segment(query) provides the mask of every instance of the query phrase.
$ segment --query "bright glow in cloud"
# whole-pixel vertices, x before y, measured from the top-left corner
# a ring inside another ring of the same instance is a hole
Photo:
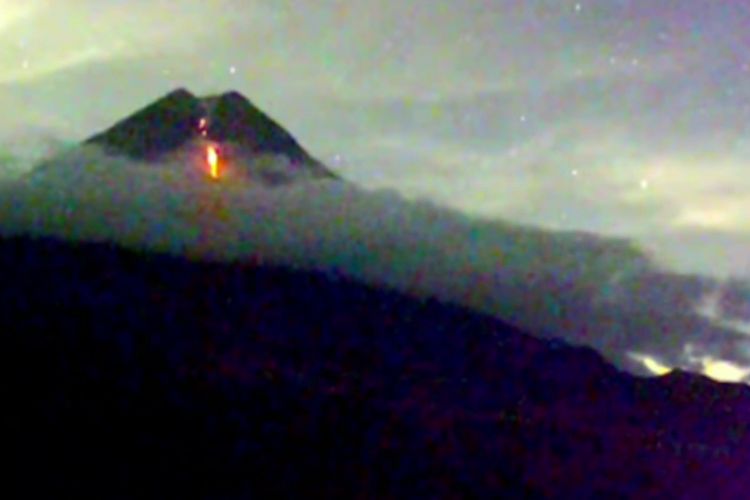
[[[684,358],[694,369],[715,380],[725,382],[746,382],[750,373],[750,350],[746,349],[747,343],[739,343],[739,349],[749,364],[743,365],[711,355],[702,354],[701,349],[688,342],[684,347]],[[705,318],[719,329],[742,336],[750,336],[750,322],[740,319],[731,317],[725,314],[721,305],[721,301],[723,293],[723,283],[717,283],[713,290],[708,291],[697,304],[696,309],[697,314]]]
[[[748,377],[750,374],[750,367],[744,366],[728,361],[707,356],[703,357],[697,357],[693,354],[686,355],[685,364],[679,368],[690,371],[695,371],[703,375],[716,381],[737,383],[742,382],[748,382]],[[655,357],[650,355],[631,352],[627,355],[632,359],[640,363],[650,374],[657,376],[662,376],[672,372],[675,368],[666,365]]]
[[[628,356],[639,362],[652,374],[658,376],[662,376],[671,372],[674,369],[664,364],[652,356],[636,353],[629,353]]]
[[[712,379],[723,382],[746,382],[749,374],[750,376],[750,368],[741,366],[724,360],[707,358],[702,361],[702,370],[703,374]]]

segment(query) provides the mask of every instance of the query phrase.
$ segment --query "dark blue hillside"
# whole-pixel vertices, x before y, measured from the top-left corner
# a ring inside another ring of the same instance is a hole
[[[203,264],[165,256],[135,253],[104,244],[76,245],[44,239],[0,239],[0,327],[6,391],[3,451],[16,470],[6,472],[20,481],[22,497],[51,496],[226,498],[273,497],[367,498],[628,497],[741,496],[750,481],[749,390],[743,386],[716,383],[686,373],[654,380],[638,379],[617,371],[592,350],[533,338],[495,319],[443,303],[417,300],[391,291],[369,288],[338,276],[245,264]]]

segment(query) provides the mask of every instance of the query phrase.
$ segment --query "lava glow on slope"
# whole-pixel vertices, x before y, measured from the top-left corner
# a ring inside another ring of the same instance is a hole
[[[201,118],[199,122],[198,127],[199,131],[202,136],[207,136],[207,119],[205,118]]]
[[[219,175],[219,157],[218,150],[214,145],[209,145],[206,149],[206,160],[208,164],[209,168],[209,175],[214,179],[218,179]]]

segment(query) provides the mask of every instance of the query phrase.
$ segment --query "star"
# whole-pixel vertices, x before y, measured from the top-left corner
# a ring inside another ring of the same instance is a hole
[[[236,72],[236,67],[234,66],[230,66],[229,71],[230,74],[235,74]]]

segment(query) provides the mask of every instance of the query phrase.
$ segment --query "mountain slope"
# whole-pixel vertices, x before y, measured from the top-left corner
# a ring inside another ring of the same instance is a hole
[[[203,113],[199,99],[185,89],[179,88],[162,97],[103,131],[85,140],[83,144],[91,144],[103,147],[106,151],[135,159],[152,161],[186,144],[196,134],[196,126]]]
[[[592,350],[533,338],[495,319],[443,303],[413,299],[391,291],[369,288],[337,276],[268,267],[259,262],[240,265],[198,263],[159,255],[135,253],[104,244],[74,245],[52,240],[15,238],[0,241],[0,320],[11,423],[5,453],[12,456],[28,497],[35,494],[112,496],[265,497],[294,496],[347,497],[555,497],[559,498],[740,496],[748,484],[750,392],[746,386],[716,383],[699,376],[678,373],[659,379],[639,379],[616,370]]]
[[[289,132],[238,92],[231,91],[218,95],[198,97],[180,87],[121,120],[109,128],[85,140],[83,144],[96,145],[111,153],[125,156],[135,160],[158,161],[183,149],[189,149],[192,143],[214,143],[225,152],[231,152],[232,161],[241,160],[246,163],[265,156],[283,158],[291,164],[289,169],[308,171],[313,177],[339,179],[336,175],[306,151]]]
[[[255,106],[241,94],[235,91],[231,91],[220,95],[203,98],[204,105],[210,110],[209,114],[211,118],[210,123],[209,134],[219,142],[230,141],[245,147],[258,154],[267,153],[284,155],[297,162],[315,162],[308,152],[303,149],[292,135],[279,124]]]

